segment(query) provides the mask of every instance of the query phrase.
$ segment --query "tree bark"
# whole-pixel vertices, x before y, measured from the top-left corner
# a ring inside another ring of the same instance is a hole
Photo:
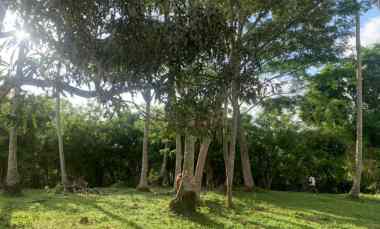
[[[212,167],[211,161],[209,159],[207,160],[206,161],[206,185],[208,190],[210,190],[214,189],[215,185],[214,180],[214,171]]]
[[[56,96],[56,132],[58,140],[59,156],[60,162],[61,178],[61,182],[63,186],[65,191],[67,191],[68,181],[66,170],[65,157],[64,152],[63,141],[63,137],[61,121],[61,111],[60,113],[61,107],[60,109],[61,103],[60,97],[60,93],[57,89]]]
[[[165,150],[163,154],[163,161],[161,165],[160,173],[159,177],[160,176],[161,185],[163,186],[167,185],[167,168],[166,170],[167,164],[167,152],[166,150],[170,149],[169,148],[166,142],[165,144]]]
[[[19,173],[18,172],[17,149],[17,138],[18,116],[17,111],[19,104],[19,93],[20,89],[17,87],[13,89],[13,94],[11,104],[11,110],[12,124],[9,131],[9,148],[8,163],[6,180],[5,189],[6,193],[13,195],[17,195],[21,193]]]
[[[227,198],[226,205],[228,208],[232,207],[233,203],[232,202],[232,189],[233,183],[234,169],[234,165],[236,153],[236,148],[238,129],[238,122],[240,113],[239,109],[238,98],[238,85],[236,81],[236,79],[234,79],[232,83],[232,87],[231,100],[233,108],[233,117],[231,125],[231,128],[230,143],[228,159],[227,176]]]
[[[363,141],[362,143],[363,133],[363,100],[362,96],[363,92],[362,64],[361,57],[361,49],[360,26],[361,26],[360,19],[360,11],[358,11],[355,16],[356,24],[356,44],[357,66],[357,105],[356,142],[355,165],[355,171],[352,188],[351,187],[350,195],[354,198],[359,198],[361,182],[362,170],[363,165],[362,164],[362,157]]]
[[[197,194],[195,189],[196,189],[195,179],[194,174],[194,163],[195,145],[196,137],[189,135],[185,135],[185,145],[184,160],[182,178],[175,199],[170,202],[170,209],[178,213],[183,213],[194,212],[196,208],[198,200]]]
[[[11,111],[12,123],[9,132],[9,150],[8,161],[7,174],[5,188],[6,193],[13,195],[17,195],[21,193],[20,180],[18,171],[17,150],[17,131],[19,120],[18,114],[20,91],[20,84],[17,84],[13,89],[14,92],[12,97],[11,106]],[[16,71],[15,82],[18,82],[22,78],[23,74],[23,68],[25,56],[25,43],[21,43],[19,47],[19,53],[17,66]]]
[[[246,132],[243,127],[240,118],[239,123],[239,138],[240,152],[242,167],[243,178],[244,182],[245,190],[248,191],[252,191],[254,186],[254,183],[252,175],[250,160],[249,156],[248,147],[246,136]]]
[[[224,185],[226,189],[227,185],[227,181],[228,165],[228,154],[229,156],[228,141],[229,137],[228,136],[228,119],[227,115],[228,111],[228,99],[227,96],[224,103],[223,116],[223,156],[224,160],[225,170],[226,179]]]
[[[180,134],[178,133],[176,133],[176,159],[175,172],[174,181],[181,172],[182,174],[182,163],[183,159],[182,144],[182,138]],[[174,189],[177,190],[178,188],[176,184],[178,183],[176,182],[174,182]]]
[[[196,191],[198,196],[199,196],[202,187],[203,173],[207,157],[208,151],[209,146],[211,142],[211,140],[209,137],[205,137],[202,141],[198,157],[195,174]]]
[[[194,172],[194,166],[195,148],[196,137],[190,135],[186,135],[185,138],[185,149],[184,156],[183,169],[183,173],[186,174],[193,176]]]
[[[148,89],[144,92],[143,96],[146,103],[145,117],[144,128],[143,144],[142,157],[142,163],[140,179],[137,189],[141,191],[149,191],[148,180],[148,152],[150,125],[150,115],[151,97],[151,93],[149,89]]]

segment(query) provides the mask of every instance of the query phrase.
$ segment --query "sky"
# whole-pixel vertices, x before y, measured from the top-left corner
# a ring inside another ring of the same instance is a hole
[[[366,46],[371,45],[375,43],[380,43],[380,11],[377,7],[376,9],[372,9],[365,14],[361,17],[362,21],[361,31],[362,41],[363,46]]]
[[[380,10],[377,8],[373,8],[361,16],[362,23],[361,26],[361,31],[362,45],[366,47],[370,46],[376,43],[380,43]],[[86,105],[89,100],[84,98],[81,98],[77,96],[68,96],[67,99],[72,103],[77,106]],[[7,13],[4,28],[9,29],[13,27],[15,23],[15,15]],[[28,86],[24,86],[23,89],[35,94],[40,94],[45,92],[37,88]],[[140,95],[135,98],[136,102],[141,104],[143,100]],[[355,40],[353,37],[350,42],[352,47],[356,46],[355,45]],[[20,35],[26,35],[21,33]],[[94,101],[92,98],[90,101]]]

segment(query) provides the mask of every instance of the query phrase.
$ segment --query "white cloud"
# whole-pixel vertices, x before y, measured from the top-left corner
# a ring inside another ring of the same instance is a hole
[[[377,43],[380,43],[380,16],[378,16],[370,19],[368,22],[361,26],[361,42],[362,46],[367,47]],[[355,53],[356,42],[355,37],[356,36],[354,36],[349,39],[347,48],[344,54],[345,56],[349,56]]]
[[[376,43],[380,43],[380,16],[370,19],[362,28],[361,34],[362,36],[362,45],[367,47]]]

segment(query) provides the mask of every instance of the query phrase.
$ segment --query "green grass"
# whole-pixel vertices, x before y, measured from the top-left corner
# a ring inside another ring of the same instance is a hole
[[[102,195],[57,195],[37,190],[24,191],[24,197],[14,198],[0,196],[0,228],[39,228],[43,229],[56,228],[143,228],[278,228],[380,228],[380,196],[363,196],[360,201],[351,200],[342,195],[280,192],[261,192],[253,193],[235,192],[234,209],[224,209],[224,196],[218,193],[210,192],[202,195],[202,204],[195,215],[186,217],[176,215],[168,210],[168,203],[173,197],[164,190],[158,190],[152,193],[140,193],[130,189],[104,189]]]

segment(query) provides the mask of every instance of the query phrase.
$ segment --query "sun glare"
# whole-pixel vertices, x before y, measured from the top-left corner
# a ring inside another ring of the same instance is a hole
[[[17,40],[21,41],[25,40],[29,38],[29,34],[22,30],[17,30],[19,31],[16,31],[15,35],[17,39]]]

